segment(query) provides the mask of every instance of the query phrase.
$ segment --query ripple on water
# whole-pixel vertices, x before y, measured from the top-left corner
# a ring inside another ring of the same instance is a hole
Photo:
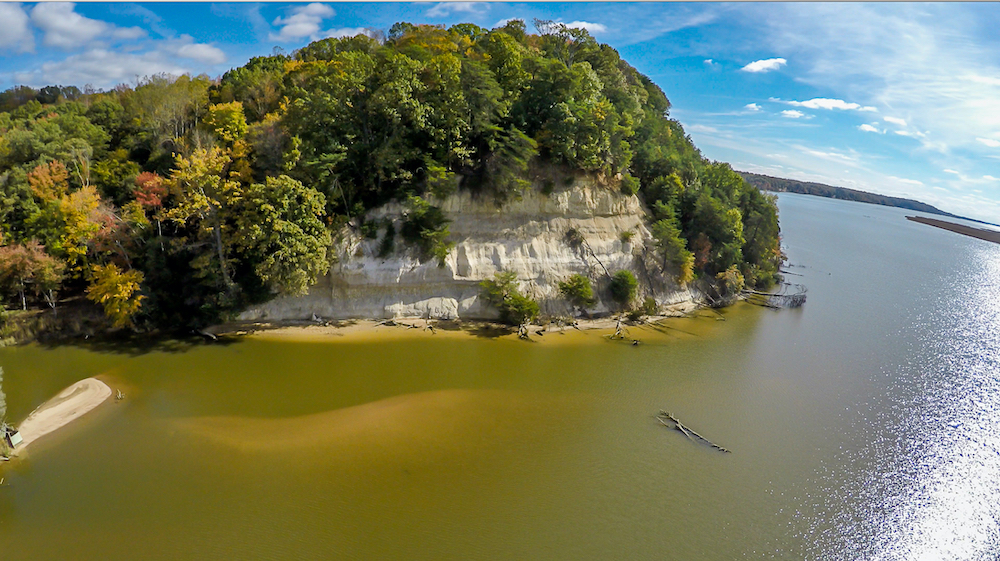
[[[894,403],[879,403],[874,427],[885,427],[863,449],[841,455],[838,461],[861,466],[862,477],[837,482],[836,468],[820,476],[829,494],[811,528],[813,552],[823,558],[886,560],[994,560],[1000,556],[1000,342],[1000,249],[978,248],[978,256],[930,305],[932,314],[914,320],[917,345],[911,349],[911,359],[884,367],[894,381],[881,398]]]

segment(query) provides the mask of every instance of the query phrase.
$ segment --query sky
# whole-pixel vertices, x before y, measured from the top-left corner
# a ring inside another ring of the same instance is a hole
[[[278,47],[289,53],[317,39],[388,28],[397,21],[450,25],[469,21],[489,29],[511,19],[545,19],[588,29],[595,38],[616,48],[621,56],[661,87],[672,103],[671,116],[679,120],[707,158],[729,162],[736,169],[918,199],[950,212],[992,222],[1000,222],[1000,33],[1000,5],[993,3],[833,3],[358,3],[0,3],[0,91],[20,83],[36,87],[55,84],[106,89],[153,73],[205,73],[214,77]]]

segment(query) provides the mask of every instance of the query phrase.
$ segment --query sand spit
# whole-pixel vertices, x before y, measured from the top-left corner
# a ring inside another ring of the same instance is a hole
[[[918,216],[906,216],[906,219],[912,221],[932,226],[979,239],[996,243],[1000,243],[1000,232],[981,228],[975,228],[968,226],[951,222],[924,217]]]
[[[94,378],[87,378],[68,387],[33,411],[18,428],[23,440],[17,447],[16,452],[20,452],[36,440],[61,428],[96,408],[112,396],[112,389],[103,382]]]

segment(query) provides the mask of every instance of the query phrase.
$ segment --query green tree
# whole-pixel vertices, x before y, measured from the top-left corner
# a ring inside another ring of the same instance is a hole
[[[242,260],[251,266],[258,277],[274,294],[303,295],[318,277],[328,269],[327,250],[331,242],[329,233],[321,219],[325,214],[325,203],[323,195],[314,189],[307,188],[292,178],[283,175],[276,178],[269,177],[264,184],[254,183],[245,188],[233,210],[235,226],[234,248]]]
[[[629,270],[618,270],[612,277],[610,285],[611,296],[614,301],[624,308],[628,308],[635,299],[637,291],[638,283],[634,275]]]
[[[589,279],[582,275],[574,274],[566,281],[559,283],[559,291],[574,307],[578,307],[582,310],[594,305],[597,301],[593,294],[592,286]]]
[[[662,267],[665,273],[670,268],[675,272],[674,277],[677,283],[682,286],[694,279],[693,267],[694,263],[694,255],[686,248],[686,242],[682,236],[680,231],[673,220],[665,218],[656,222],[652,225],[651,232],[655,240],[659,251],[663,258]]]
[[[407,200],[407,208],[401,230],[404,239],[417,245],[423,258],[434,257],[438,259],[439,267],[443,267],[448,253],[455,244],[446,240],[450,233],[448,225],[450,220],[446,218],[440,208],[432,205],[421,197],[410,195]]]
[[[480,283],[482,297],[499,312],[501,321],[510,325],[523,325],[536,319],[540,310],[537,302],[521,294],[517,287],[516,273],[509,272],[497,272],[492,279],[486,279]]]

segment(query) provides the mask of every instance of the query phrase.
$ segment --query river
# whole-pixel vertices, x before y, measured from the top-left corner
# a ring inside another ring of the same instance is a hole
[[[26,458],[0,467],[0,555],[7,560],[268,559],[460,559],[647,560],[818,559],[848,560],[997,559],[1000,550],[1000,246],[905,220],[904,210],[783,193],[778,200],[791,281],[808,286],[808,301],[802,309],[777,311],[744,305],[631,332],[644,342],[638,347],[605,340],[597,333],[548,334],[536,344],[481,336],[394,331],[386,336],[300,341],[254,338],[214,345],[169,344],[143,349],[87,344],[0,349],[9,419],[20,420],[39,404],[78,379],[99,374],[125,389],[126,398],[33,445]],[[662,427],[653,416],[665,408],[695,430],[732,451],[724,454]]]

